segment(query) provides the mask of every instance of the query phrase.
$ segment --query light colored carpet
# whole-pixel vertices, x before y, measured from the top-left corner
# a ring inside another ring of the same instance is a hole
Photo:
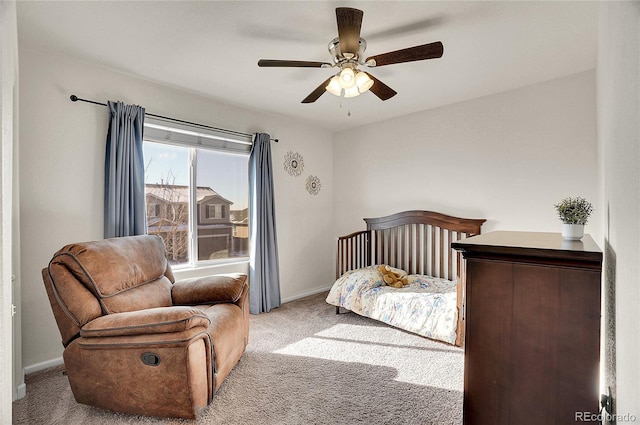
[[[326,294],[322,293],[285,304],[269,313],[251,316],[249,345],[241,360],[197,421],[153,418],[118,414],[76,403],[61,368],[54,368],[26,376],[27,396],[13,403],[13,424],[41,424],[101,424],[254,424],[267,425],[296,424],[458,424],[462,423],[463,350],[423,338],[350,313],[336,315],[334,307],[325,303]]]

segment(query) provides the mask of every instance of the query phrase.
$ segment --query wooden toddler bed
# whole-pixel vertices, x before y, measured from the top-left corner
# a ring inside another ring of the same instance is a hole
[[[458,218],[434,212],[413,210],[378,218],[365,218],[367,229],[338,238],[336,269],[336,281],[327,298],[327,302],[336,306],[337,313],[343,308],[428,337],[461,346],[464,340],[464,287],[465,265],[460,253],[451,249],[451,243],[481,233],[481,225],[487,220]],[[408,276],[409,285],[398,289],[384,285],[377,265],[387,265]],[[445,331],[432,332],[434,328]]]

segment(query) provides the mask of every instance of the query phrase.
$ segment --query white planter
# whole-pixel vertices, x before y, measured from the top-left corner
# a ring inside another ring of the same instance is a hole
[[[584,233],[584,225],[578,224],[568,224],[562,223],[562,235],[565,240],[579,240],[583,237]]]

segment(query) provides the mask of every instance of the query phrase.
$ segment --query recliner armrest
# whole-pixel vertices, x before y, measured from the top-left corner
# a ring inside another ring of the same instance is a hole
[[[197,327],[207,328],[211,322],[207,315],[201,310],[197,308],[181,306],[163,307],[105,315],[93,320],[81,328],[80,335],[85,338],[97,337],[124,336],[180,332]]]
[[[175,305],[195,305],[225,303],[236,303],[240,298],[247,283],[247,274],[235,273],[184,279],[176,282],[172,288],[172,300]]]

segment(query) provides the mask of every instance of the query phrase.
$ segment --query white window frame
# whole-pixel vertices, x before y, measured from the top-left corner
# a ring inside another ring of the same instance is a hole
[[[145,118],[143,140],[150,142],[177,146],[189,149],[188,169],[189,173],[189,224],[188,229],[189,249],[188,262],[172,265],[173,270],[199,269],[219,265],[249,262],[249,256],[210,260],[198,260],[197,205],[197,183],[196,179],[197,161],[197,149],[215,150],[229,154],[245,155],[248,157],[253,143],[246,137],[224,135],[211,130],[180,123],[175,123],[155,118]]]

